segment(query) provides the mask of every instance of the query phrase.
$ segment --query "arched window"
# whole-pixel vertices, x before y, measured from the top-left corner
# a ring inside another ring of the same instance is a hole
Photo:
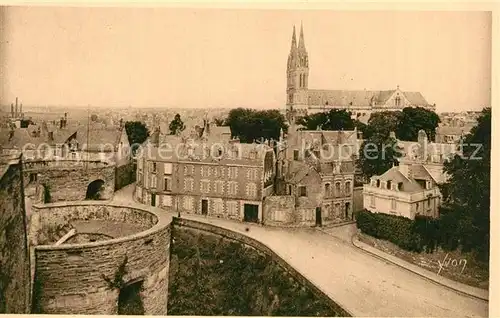
[[[325,186],[325,195],[328,196],[330,195],[330,183],[326,183]]]
[[[401,103],[401,99],[400,96],[396,96],[395,99],[395,106],[399,107]]]
[[[336,182],[335,185],[335,196],[340,196],[341,194],[341,187],[340,182]]]
[[[380,180],[377,179],[376,182],[376,187],[378,187],[379,189],[380,185]]]
[[[349,195],[351,191],[351,182],[349,181],[348,180],[345,184],[345,190],[347,195]]]

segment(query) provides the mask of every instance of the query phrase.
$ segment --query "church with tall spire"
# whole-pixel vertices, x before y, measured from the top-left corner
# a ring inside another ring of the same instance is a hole
[[[301,22],[298,44],[296,37],[296,29],[294,25],[293,28],[290,52],[288,57],[287,66],[286,109],[288,114],[303,115],[319,112],[327,111],[331,109],[344,109],[351,112],[352,116],[363,121],[367,121],[371,113],[379,111],[392,111],[401,110],[406,107],[422,107],[430,110],[435,111],[435,104],[429,104],[420,92],[402,91],[398,85],[393,89],[380,91],[360,90],[335,90],[313,89],[309,89],[309,62],[308,53],[306,49],[303,27]]]

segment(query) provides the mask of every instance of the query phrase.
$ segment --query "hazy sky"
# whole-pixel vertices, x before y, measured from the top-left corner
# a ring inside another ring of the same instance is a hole
[[[382,90],[395,89],[398,84],[402,90],[420,91],[430,103],[436,103],[439,111],[478,109],[490,104],[491,72],[491,14],[484,12],[291,11],[287,10],[188,9],[160,8],[80,8],[10,7],[4,9],[0,65],[3,69],[1,104],[10,104],[18,95],[24,105],[112,106],[231,107],[279,108],[285,105],[286,69],[293,24],[299,29],[302,20],[310,64],[309,87],[320,89],[355,89]]]

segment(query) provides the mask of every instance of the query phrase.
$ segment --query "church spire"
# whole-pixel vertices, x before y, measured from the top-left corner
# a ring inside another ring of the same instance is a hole
[[[297,48],[296,35],[295,24],[293,27],[293,32],[291,46],[291,51],[293,51]]]
[[[302,22],[301,21],[301,26],[300,33],[299,42],[298,46],[299,50],[304,50],[305,52],[305,46],[303,30]]]

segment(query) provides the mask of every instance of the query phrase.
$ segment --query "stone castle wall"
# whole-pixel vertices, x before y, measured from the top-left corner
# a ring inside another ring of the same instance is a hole
[[[353,316],[349,312],[342,308],[315,285],[302,275],[293,267],[274,252],[270,248],[254,239],[239,233],[213,225],[186,219],[178,218],[174,217],[172,224],[175,227],[183,227],[202,232],[220,236],[226,240],[239,242],[271,257],[271,259],[275,262],[303,286],[308,289],[317,297],[326,303],[334,311],[340,313],[341,316],[348,317]]]
[[[102,180],[105,182],[102,194],[102,199],[108,199],[112,197],[115,186],[115,165],[97,161],[46,161],[38,161],[26,162],[24,165],[24,178],[25,184],[29,187],[36,187],[35,196],[30,198],[32,202],[43,202],[44,190],[44,186],[49,190],[51,199],[50,202],[67,201],[77,201],[84,200],[86,195],[88,185],[93,181],[98,180]],[[37,176],[37,181],[29,181],[35,173]]]
[[[39,214],[38,227],[43,228],[44,224],[58,224],[79,218],[93,220],[101,219],[152,225],[149,229],[128,236],[102,241],[81,244],[41,245],[35,247],[36,263],[34,277],[33,313],[54,314],[118,314],[118,305],[119,289],[109,285],[105,278],[112,280],[126,256],[125,271],[122,281],[125,285],[143,280],[143,288],[140,293],[145,315],[167,315],[167,309],[170,236],[171,237],[170,218],[154,209],[145,210],[102,202],[62,202],[45,206],[34,205],[33,219]]]
[[[28,314],[30,306],[30,261],[26,235],[26,228],[22,173],[22,166],[18,159],[15,163],[0,166],[0,268],[0,313],[23,314]]]

